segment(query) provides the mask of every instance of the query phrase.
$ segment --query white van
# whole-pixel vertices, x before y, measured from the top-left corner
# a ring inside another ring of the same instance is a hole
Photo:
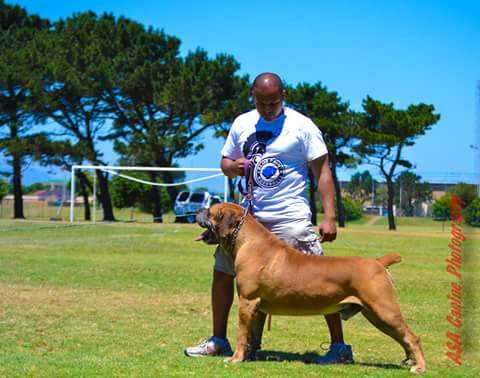
[[[175,217],[175,222],[182,222],[195,223],[195,218],[198,211],[204,208],[210,208],[213,204],[223,202],[220,196],[210,194],[209,192],[197,192],[181,191],[177,196],[174,207]]]

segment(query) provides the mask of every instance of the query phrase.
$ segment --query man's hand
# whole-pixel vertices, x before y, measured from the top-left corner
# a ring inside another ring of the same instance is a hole
[[[331,219],[324,219],[322,223],[319,227],[320,238],[320,242],[331,242],[335,240],[337,235],[335,220]]]
[[[236,167],[237,176],[244,176],[245,174],[245,163],[246,165],[248,160],[245,158],[242,157],[234,161],[236,166]]]

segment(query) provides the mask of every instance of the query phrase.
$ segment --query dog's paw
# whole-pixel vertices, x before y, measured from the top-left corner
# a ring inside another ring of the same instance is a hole
[[[418,374],[426,372],[426,368],[423,366],[421,366],[415,365],[411,367],[410,372],[416,374]]]
[[[416,361],[410,358],[407,358],[401,361],[401,365],[410,367],[415,365]]]
[[[239,356],[237,356],[233,355],[233,356],[228,358],[223,361],[226,363],[236,363],[243,362],[245,359]]]

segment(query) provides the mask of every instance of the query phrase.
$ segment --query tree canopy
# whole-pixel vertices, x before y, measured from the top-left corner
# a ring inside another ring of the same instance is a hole
[[[363,162],[376,166],[386,180],[388,193],[388,218],[390,231],[396,229],[393,211],[394,200],[395,196],[394,180],[398,167],[412,168],[413,164],[403,157],[405,148],[414,145],[417,138],[425,133],[439,120],[440,116],[436,114],[434,106],[421,103],[416,105],[411,105],[404,109],[396,109],[392,103],[383,103],[368,96],[363,101],[362,105],[364,110],[362,124],[359,135],[361,142],[354,148]]]

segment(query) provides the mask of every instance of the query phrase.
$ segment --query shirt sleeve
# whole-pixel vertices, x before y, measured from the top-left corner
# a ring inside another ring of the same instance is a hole
[[[303,139],[304,139],[305,155],[307,161],[309,162],[327,154],[328,152],[327,147],[324,141],[323,136],[321,132],[317,126],[312,122],[314,121],[309,120],[305,127]]]
[[[239,159],[243,155],[239,141],[238,128],[238,122],[239,121],[235,120],[232,125],[224,145],[221,151],[221,156],[229,158],[233,160]]]

